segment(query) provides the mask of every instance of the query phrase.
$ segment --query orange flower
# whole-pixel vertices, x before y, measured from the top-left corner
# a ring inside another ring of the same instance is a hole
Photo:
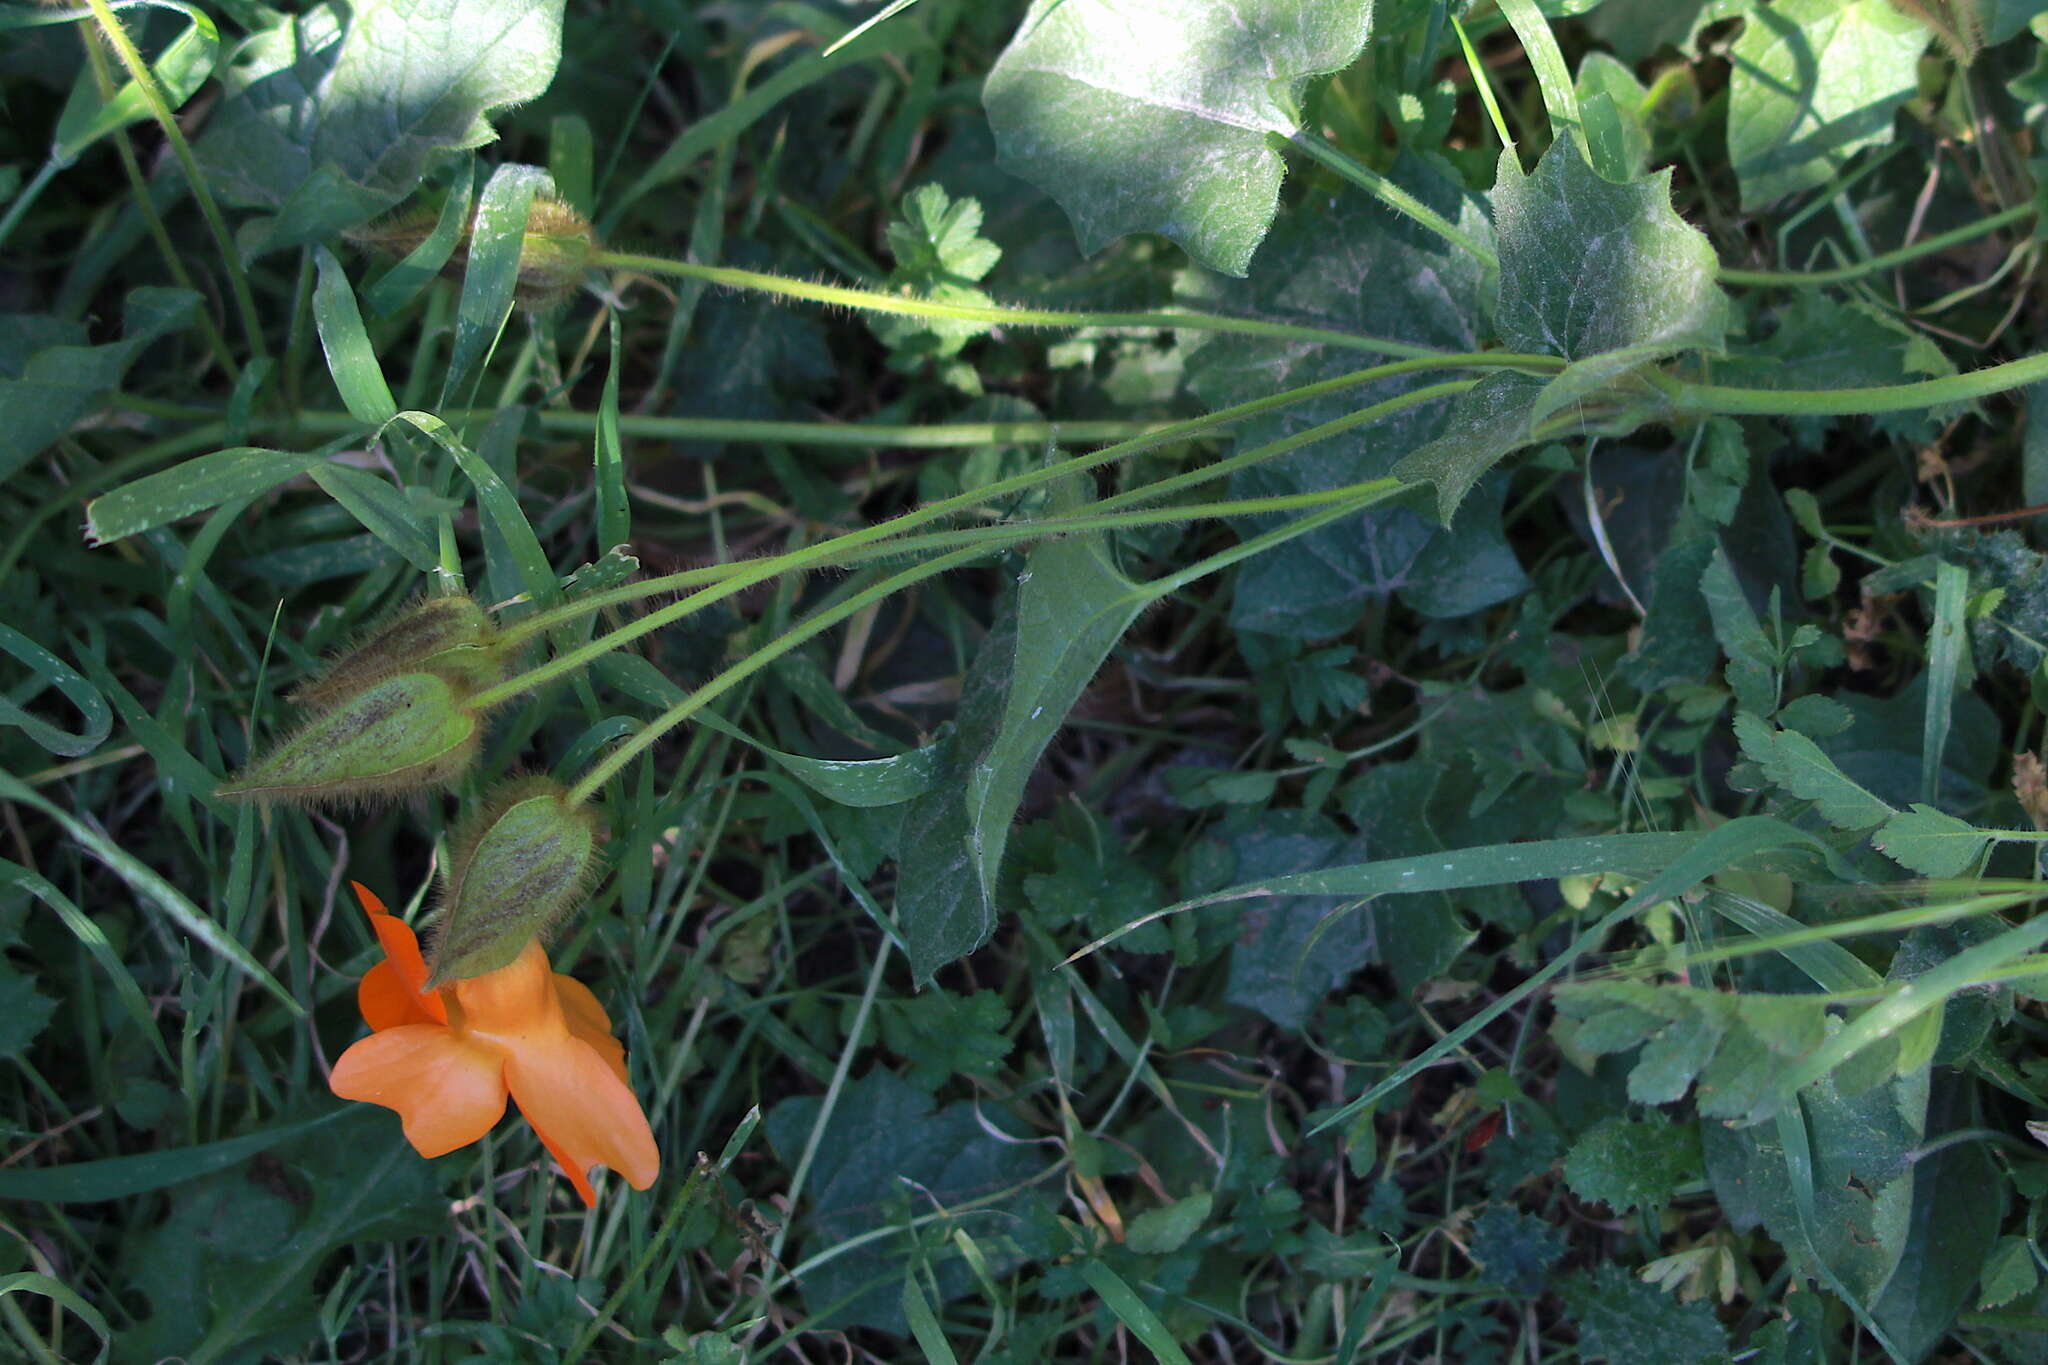
[[[478,1140],[502,1117],[508,1093],[589,1206],[596,1202],[588,1172],[596,1165],[615,1169],[634,1189],[647,1189],[658,1175],[660,1160],[648,1122],[627,1081],[623,1047],[611,1036],[609,1019],[591,991],[570,977],[552,972],[545,951],[536,940],[509,966],[428,991],[428,973],[414,932],[361,883],[352,883],[386,955],[358,984],[358,1006],[374,1033],[349,1047],[333,1067],[329,1083],[336,1096],[383,1105],[400,1113],[404,1134],[423,1157],[436,1157]]]

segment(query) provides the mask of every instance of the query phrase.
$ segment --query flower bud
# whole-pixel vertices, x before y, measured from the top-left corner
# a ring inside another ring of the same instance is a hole
[[[574,293],[582,284],[598,253],[598,243],[590,223],[563,201],[541,197],[532,203],[521,245],[515,297],[521,305],[531,309],[544,309]]]
[[[599,247],[592,224],[566,202],[542,195],[532,202],[521,242],[515,298],[520,305],[535,310],[547,308],[578,289],[598,256]],[[425,241],[436,224],[432,215],[413,214],[352,230],[347,234],[352,241],[397,255],[405,255]],[[466,225],[442,270],[444,276],[459,278],[468,266],[474,222]]]
[[[301,686],[291,698],[304,708],[325,709],[372,683],[402,672],[431,672],[457,680],[467,688],[481,688],[502,679],[504,663],[494,648],[497,632],[485,609],[466,595],[428,597],[409,605],[363,642],[335,661],[317,678]]]
[[[545,779],[530,779],[509,784],[458,837],[443,902],[439,934],[430,964],[430,985],[481,975],[510,964],[529,944],[557,923],[584,895],[595,871],[599,818],[585,807],[568,805],[560,785]]]
[[[314,716],[293,735],[245,767],[236,779],[218,789],[221,797],[312,803],[396,797],[455,780],[471,767],[479,748],[479,720],[464,704],[465,692],[440,674],[413,671],[378,680]]]

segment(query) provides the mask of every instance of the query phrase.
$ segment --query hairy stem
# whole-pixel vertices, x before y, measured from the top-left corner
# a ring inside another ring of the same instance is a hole
[[[958,304],[914,296],[811,282],[747,270],[678,261],[663,257],[601,251],[592,262],[599,267],[686,278],[734,288],[749,289],[784,297],[881,313],[1001,325],[1059,328],[1183,328],[1325,344],[1392,356],[1420,358],[1441,354],[1431,348],[1333,330],[1183,310],[1155,310],[1131,312],[1088,312]]]
[[[87,0],[92,13],[163,132],[189,184],[195,200],[219,248],[244,329],[253,354],[260,357],[267,353],[261,326],[240,257],[228,227],[157,79],[106,0]]]

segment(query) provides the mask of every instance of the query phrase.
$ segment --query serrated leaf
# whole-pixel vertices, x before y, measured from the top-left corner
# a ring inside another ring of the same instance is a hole
[[[1161,232],[1211,268],[1242,276],[1273,218],[1285,166],[1267,136],[1292,134],[1299,125],[1299,102],[1308,78],[1348,66],[1369,37],[1372,8],[1365,0],[1256,0],[1191,6],[1171,0],[1036,0],[986,80],[983,98],[1003,166],[1050,193],[1068,213],[1083,250],[1091,254],[1119,236],[1138,231]]]
[[[1604,1361],[1616,1365],[1701,1365],[1727,1349],[1726,1334],[1706,1302],[1684,1305],[1655,1287],[1637,1279],[1621,1266],[1610,1263],[1571,1276],[1560,1292],[1567,1313],[1579,1331],[1579,1351],[1587,1361]]]
[[[1558,355],[1573,363],[1540,397],[1531,416],[1536,423],[1656,360],[1689,349],[1722,352],[1730,315],[1729,301],[1717,282],[1718,262],[1710,243],[1671,208],[1670,170],[1625,184],[1611,184],[1588,166],[1571,139],[1559,138],[1527,176],[1512,153],[1503,152],[1491,197],[1501,264],[1496,323],[1504,344],[1513,350]]]
[[[1714,634],[1727,660],[1726,677],[1741,710],[1767,716],[1777,709],[1777,656],[1735,574],[1725,550],[1717,545],[1698,583],[1712,621]]]
[[[1918,802],[1909,811],[1891,815],[1871,841],[1876,848],[1909,870],[1931,878],[1960,878],[1976,865],[1994,836],[1961,820]]]
[[[1795,731],[1779,730],[1749,712],[1736,715],[1734,730],[1745,754],[1759,764],[1767,778],[1792,796],[1813,802],[1821,816],[1837,828],[1848,830],[1866,829],[1895,817],[1892,808],[1847,777],[1813,741]]]
[[[494,138],[487,113],[540,95],[552,80],[560,55],[563,0],[357,0],[319,6],[249,38],[221,75],[227,96],[194,149],[211,182],[231,202],[276,213],[243,243],[258,252],[313,242],[368,220],[405,197],[444,153],[481,146]]]
[[[1471,1255],[1489,1279],[1515,1294],[1539,1293],[1552,1266],[1562,1259],[1568,1247],[1562,1231],[1547,1221],[1507,1206],[1493,1205],[1474,1220],[1470,1245]]]
[[[1370,915],[1330,896],[1271,895],[1251,899],[1242,909],[1240,931],[1232,948],[1224,996],[1230,1003],[1256,1010],[1284,1029],[1300,1030],[1321,1001],[1373,958],[1376,935]],[[1304,811],[1267,811],[1220,830],[1215,837],[1219,863],[1227,863],[1235,880],[1276,879],[1364,857],[1364,841],[1347,837],[1334,820]],[[1411,951],[1447,950],[1453,956],[1468,938],[1447,915],[1428,921],[1402,916],[1403,931],[1433,942],[1407,944]],[[1447,936],[1450,941],[1440,947],[1434,941]]]
[[[1677,1186],[1696,1175],[1700,1162],[1698,1129],[1689,1124],[1674,1125],[1660,1113],[1652,1110],[1649,1117],[1639,1120],[1616,1116],[1599,1121],[1585,1132],[1568,1152],[1564,1167],[1565,1181],[1580,1198],[1606,1205],[1618,1214],[1642,1207],[1655,1208],[1668,1204]]]
[[[904,197],[898,219],[887,228],[887,238],[896,263],[886,282],[890,290],[945,302],[986,307],[994,301],[975,285],[996,265],[1002,249],[979,233],[984,213],[975,198],[952,199],[941,185],[927,183]],[[869,313],[868,328],[893,349],[892,366],[905,370],[958,354],[967,341],[990,330],[990,323]]]
[[[56,1007],[56,1001],[36,990],[33,979],[0,961],[0,1062],[19,1059],[47,1024]]]
[[[1780,0],[1748,10],[1742,32],[1731,48],[1727,143],[1745,211],[1830,180],[1858,149],[1891,141],[1893,114],[1917,91],[1917,65],[1932,36],[1924,26],[1888,0]]]
[[[1623,435],[1663,414],[1663,399],[1629,376],[1684,349],[1722,352],[1731,309],[1717,282],[1718,262],[1708,241],[1670,207],[1670,171],[1617,186],[1588,167],[1573,138],[1558,138],[1529,175],[1509,151],[1500,160],[1491,201],[1500,260],[1496,328],[1508,349],[1558,356],[1570,363],[1549,380],[1510,371],[1487,376],[1455,402],[1445,433],[1401,461],[1394,471],[1402,480],[1435,485],[1440,516],[1447,522],[1478,477],[1509,453],[1556,433]]]
[[[1534,443],[1530,417],[1546,385],[1544,379],[1516,371],[1501,371],[1489,374],[1455,400],[1443,433],[1401,459],[1392,472],[1408,483],[1429,483],[1435,488],[1438,514],[1448,524],[1467,494],[1483,474],[1507,455]]]
[[[1978,1307],[1984,1309],[1996,1308],[2032,1294],[2040,1283],[2040,1273],[2027,1237],[2008,1235],[1998,1239],[1984,1265],[1981,1275]]]

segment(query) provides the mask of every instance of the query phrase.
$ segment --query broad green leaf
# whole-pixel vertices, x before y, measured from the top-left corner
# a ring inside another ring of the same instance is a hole
[[[1480,478],[1504,457],[1536,442],[1530,417],[1547,384],[1544,378],[1504,369],[1487,375],[1454,401],[1442,433],[1402,458],[1392,471],[1404,481],[1434,486],[1439,517],[1451,525],[1463,500]]]
[[[1273,217],[1285,166],[1268,135],[1290,136],[1300,125],[1299,102],[1309,77],[1347,67],[1370,36],[1372,7],[1366,0],[1259,0],[1189,6],[1172,0],[1035,0],[1014,37],[987,77],[983,97],[1003,165],[1051,194],[1066,209],[1084,251],[1092,253],[1119,236],[1138,231],[1161,232],[1211,268],[1242,276]]]
[[[1654,361],[1685,350],[1724,351],[1731,306],[1717,282],[1718,260],[1704,235],[1678,216],[1670,205],[1670,170],[1627,184],[1611,184],[1589,167],[1573,142],[1560,138],[1545,154],[1532,175],[1524,175],[1512,154],[1503,153],[1492,197],[1501,264],[1496,326],[1509,349],[1558,355],[1572,362],[1538,400],[1532,420],[1539,421]]]
[[[1953,878],[1968,874],[1991,842],[1994,835],[1918,802],[1909,811],[1891,815],[1873,838],[1874,846],[1909,870],[1931,878]]]
[[[1533,174],[1525,175],[1511,156],[1503,156],[1492,199],[1501,266],[1497,327],[1506,346],[1583,361],[1617,349],[1655,344],[1670,353],[1689,348],[1722,349],[1729,320],[1729,302],[1715,281],[1718,264],[1707,238],[1671,210],[1669,171],[1626,185],[1611,185],[1597,176],[1569,142],[1558,142],[1547,151]]]
[[[559,59],[563,0],[357,0],[319,5],[247,40],[222,74],[226,96],[195,148],[211,184],[234,203],[275,213],[244,238],[245,249],[258,252],[318,241],[372,218],[407,196],[443,154],[484,145],[495,137],[486,114],[536,97],[550,85]]]
[[[255,447],[238,447],[194,458],[165,471],[138,479],[88,503],[86,524],[88,542],[98,545],[143,532],[233,501],[256,496],[331,459],[333,451],[289,452]]]
[[[1014,614],[987,636],[967,681],[952,762],[955,772],[909,808],[906,826],[921,833],[907,843],[900,860],[898,914],[914,973],[924,982],[942,965],[978,947],[994,928],[996,883],[1009,833],[1029,775],[1074,703],[1137,613],[1157,596],[1157,590],[1134,584],[1115,569],[1099,536],[1076,536],[1047,542],[1031,552],[1021,573]]]
[[[1892,808],[1847,777],[1814,742],[1798,732],[1778,729],[1749,712],[1737,714],[1733,727],[1745,755],[1760,765],[1767,779],[1793,796],[1814,803],[1821,816],[1838,829],[1864,830],[1895,817]]]
[[[1730,49],[1727,143],[1745,211],[1758,209],[1778,198],[1828,182],[1858,150],[1891,141],[1894,112],[1917,92],[1917,65],[1931,38],[1927,28],[1889,0],[1779,0],[1747,10],[1742,32]]]
[[[1924,1138],[1929,1077],[1924,1071],[1880,1084],[1852,1097],[1843,1094],[1829,1076],[1798,1095],[1799,1116],[1810,1135],[1811,1170],[1789,1166],[1781,1126],[1770,1124],[1737,1128],[1714,1122],[1702,1126],[1708,1175],[1724,1213],[1739,1233],[1761,1224],[1801,1263],[1819,1259],[1848,1290],[1867,1303],[1876,1296],[1899,1263],[1911,1213],[1915,1167],[1907,1156]],[[1811,1200],[1813,1237],[1809,1236],[1799,1211],[1800,1201]]]
[[[1244,284],[1185,276],[1180,295],[1191,304],[1241,315],[1352,332],[1451,351],[1476,350],[1485,303],[1486,273],[1470,256],[1360,193],[1317,197],[1285,212],[1265,246],[1260,270]],[[1238,568],[1230,615],[1237,628],[1298,639],[1334,636],[1350,628],[1368,603],[1394,593],[1425,615],[1447,617],[1482,609],[1524,590],[1528,582],[1500,527],[1499,488],[1491,500],[1466,510],[1445,533],[1409,507],[1380,506],[1261,554]],[[1445,405],[1434,403],[1401,410],[1369,426],[1241,469],[1229,481],[1233,499],[1333,489],[1385,476],[1400,456],[1442,430]],[[1357,353],[1305,342],[1217,335],[1199,346],[1188,363],[1188,386],[1204,401],[1219,408],[1339,376],[1361,368]],[[1238,427],[1239,450],[1266,445],[1433,382],[1437,376],[1402,377],[1291,406]],[[1389,178],[1476,239],[1491,234],[1481,204],[1429,161],[1403,156]],[[1241,535],[1257,534],[1284,518],[1242,518]],[[1371,272],[1373,287],[1359,287],[1361,266]]]
[[[771,1108],[763,1121],[768,1140],[787,1168],[808,1150],[814,1152],[803,1194],[807,1209],[800,1248],[809,1255],[864,1236],[858,1255],[824,1258],[805,1271],[800,1287],[820,1326],[864,1324],[901,1334],[906,1330],[897,1281],[910,1270],[917,1243],[904,1225],[923,1199],[953,1208],[952,1224],[985,1241],[994,1274],[1005,1274],[1031,1255],[1033,1236],[1024,1217],[1044,1198],[1029,1185],[1048,1163],[1042,1148],[1015,1139],[1016,1122],[988,1103],[962,1101],[937,1108],[930,1095],[885,1070],[875,1069],[836,1092],[835,1107],[809,1095],[787,1099]],[[970,1291],[975,1281],[959,1258],[921,1259],[942,1302]]]
[[[1661,402],[1654,394],[1617,387],[1633,373],[1683,350],[1723,351],[1730,304],[1716,281],[1718,263],[1708,240],[1671,210],[1669,170],[1628,184],[1611,184],[1590,168],[1572,138],[1559,138],[1528,176],[1510,151],[1502,153],[1491,198],[1501,266],[1495,327],[1510,350],[1556,355],[1570,363],[1549,381],[1509,370],[1488,376],[1456,402],[1445,434],[1405,458],[1394,470],[1404,480],[1435,485],[1440,513],[1447,522],[1476,479],[1503,457],[1550,434],[1623,435],[1660,414]]]
[[[1284,1029],[1301,1030],[1316,1007],[1355,972],[1373,960],[1376,935],[1372,909],[1352,906],[1338,896],[1278,895],[1253,899],[1240,907],[1241,931],[1231,947],[1225,1000],[1257,1011]],[[1331,819],[1311,811],[1266,811],[1225,824],[1199,847],[1224,880],[1242,882],[1282,878],[1362,854],[1364,841],[1346,835]],[[1385,937],[1449,934],[1448,953],[1431,956],[1453,956],[1469,937],[1449,916],[1419,916],[1411,906],[1400,906]]]
[[[39,453],[104,406],[142,350],[153,341],[188,324],[200,297],[184,289],[147,286],[131,291],[123,308],[123,339],[96,346],[84,345],[84,328],[53,318],[0,314],[0,481],[8,478]]]
[[[1700,590],[1701,578],[1717,550],[1712,537],[1699,536],[1671,542],[1656,559],[1648,595],[1647,612],[1638,644],[1624,664],[1627,678],[1646,693],[1677,684],[1697,683],[1712,674],[1718,655],[1712,617]]]

